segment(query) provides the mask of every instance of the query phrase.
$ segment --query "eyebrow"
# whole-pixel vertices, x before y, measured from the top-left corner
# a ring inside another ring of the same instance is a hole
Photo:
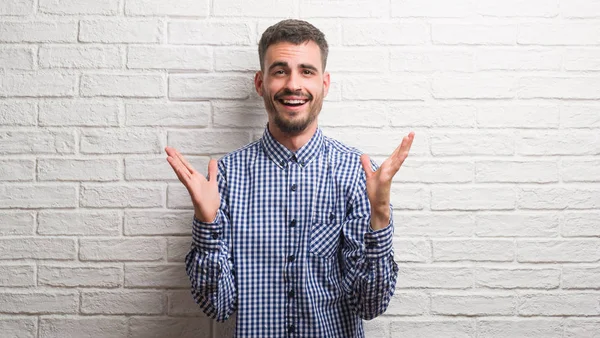
[[[279,67],[283,67],[288,68],[289,66],[289,64],[287,62],[283,61],[276,61],[269,67],[269,71],[270,71],[274,68]],[[300,64],[299,67],[303,69],[308,69],[318,72],[318,69],[314,66],[310,64]]]

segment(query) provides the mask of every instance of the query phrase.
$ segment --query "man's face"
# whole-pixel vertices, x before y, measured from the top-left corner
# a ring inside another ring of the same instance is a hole
[[[279,128],[284,134],[297,135],[310,126],[316,126],[318,115],[321,109],[324,97],[327,95],[330,81],[329,74],[323,72],[320,49],[316,43],[310,41],[299,45],[285,42],[274,44],[268,47],[264,60],[264,71],[257,72],[255,79],[255,86],[258,94],[262,96],[269,116],[269,123]]]

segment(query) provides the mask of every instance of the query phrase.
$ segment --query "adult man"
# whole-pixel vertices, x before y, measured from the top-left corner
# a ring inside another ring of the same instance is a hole
[[[323,135],[317,124],[317,118],[330,85],[330,76],[325,70],[328,47],[322,32],[305,21],[285,20],[265,30],[259,44],[260,70],[255,77],[255,88],[264,101],[268,116],[268,124],[261,139],[227,155],[218,162],[210,160],[207,179],[192,168],[176,149],[166,148],[169,162],[191,195],[195,209],[192,247],[186,258],[187,272],[191,280],[193,297],[208,316],[224,321],[237,309],[236,335],[246,337],[364,337],[361,318],[370,320],[385,311],[393,293],[398,269],[393,260],[392,243],[393,229],[390,202],[391,180],[408,154],[414,134],[406,136],[390,158],[375,172],[367,156]]]

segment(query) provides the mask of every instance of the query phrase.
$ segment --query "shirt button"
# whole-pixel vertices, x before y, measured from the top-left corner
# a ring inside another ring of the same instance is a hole
[[[294,298],[295,297],[295,293],[294,290],[290,290],[288,293],[288,297],[290,298]]]
[[[291,324],[292,325],[289,325],[288,329],[289,333],[294,333],[295,331],[295,325]]]
[[[295,260],[295,256],[294,255],[290,255],[289,257],[288,255],[288,260],[289,262],[293,262]]]
[[[330,213],[329,218],[331,221],[335,219],[335,214],[334,213]]]
[[[218,239],[219,237],[219,233],[216,233],[216,232],[212,234],[212,238],[214,239]]]
[[[298,222],[294,219],[293,218],[290,222],[290,227],[295,227],[297,223]]]
[[[296,184],[292,184],[291,187],[291,191],[296,191],[297,189],[297,185]]]

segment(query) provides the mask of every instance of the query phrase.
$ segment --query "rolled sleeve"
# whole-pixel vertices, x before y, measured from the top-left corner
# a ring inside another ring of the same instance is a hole
[[[366,232],[364,236],[365,246],[365,252],[368,259],[378,259],[386,256],[392,253],[393,249],[393,222],[390,218],[390,223],[384,228],[376,231],[370,228],[368,232]]]

